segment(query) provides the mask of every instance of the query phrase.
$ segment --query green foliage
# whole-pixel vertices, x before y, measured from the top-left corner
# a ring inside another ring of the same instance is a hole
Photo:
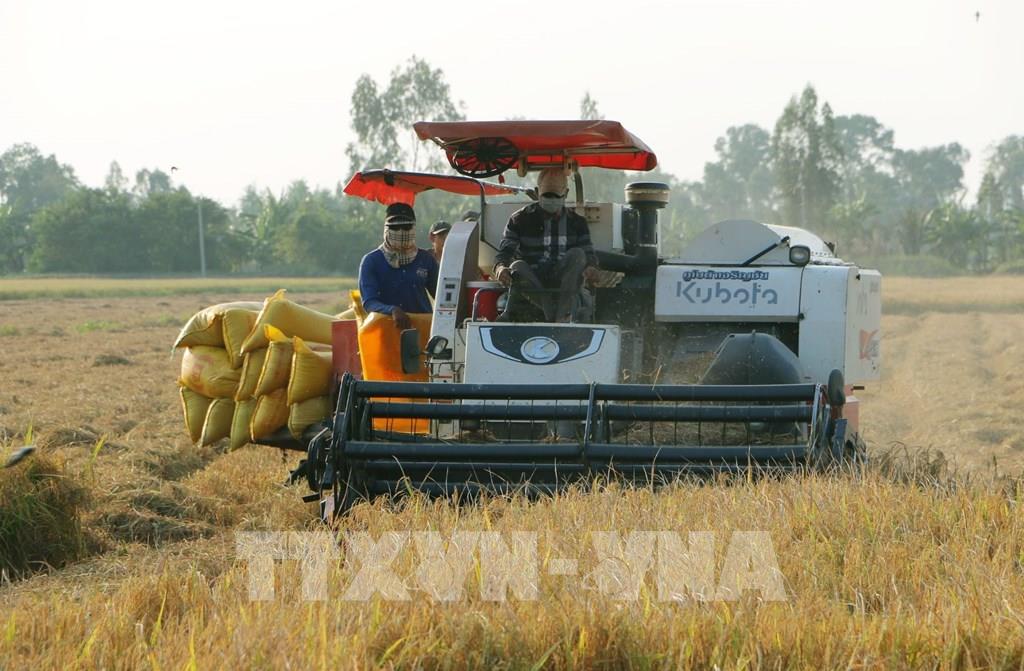
[[[747,124],[743,126],[728,128],[725,136],[717,139],[714,147],[719,159],[705,164],[703,173],[702,200],[715,221],[730,219],[751,219],[765,221],[774,219],[775,208],[774,195],[775,182],[772,166],[772,138],[766,130],[754,124]]]
[[[138,231],[141,235],[137,242],[138,246],[143,248],[151,266],[156,272],[193,271],[200,269],[197,252],[199,243],[197,201],[184,189],[178,191],[155,190],[148,193],[139,203],[137,213]],[[207,241],[217,235],[217,229],[224,225],[223,209],[218,206],[218,213],[212,212],[208,205],[203,213],[204,232]],[[210,268],[218,268],[215,261],[217,245],[206,243],[207,262]]]
[[[1017,210],[1024,210],[1024,136],[1013,135],[1006,138],[996,146],[989,159],[985,177],[990,180],[988,197],[997,198],[998,209],[1009,208]]]
[[[896,238],[900,243],[905,253],[912,256],[920,254],[925,242],[925,219],[928,213],[922,213],[914,209],[905,209],[896,225]]]
[[[917,150],[898,150],[893,154],[892,164],[900,194],[900,202],[904,209],[930,210],[956,198],[963,190],[963,165],[969,158],[968,152],[956,142],[945,145]]]
[[[312,190],[301,180],[294,183],[279,197],[268,191],[259,192],[251,187],[246,191],[236,225],[238,233],[248,241],[251,258],[259,265],[253,269],[261,272],[276,271],[307,275],[314,272],[354,273],[362,256],[379,244],[382,213],[380,206],[343,197],[340,193],[322,189]]]
[[[958,203],[945,203],[935,208],[925,217],[924,226],[926,239],[933,247],[942,249],[945,257],[957,268],[970,268],[987,269],[988,263],[987,227],[974,211],[963,207]]]
[[[777,121],[772,139],[772,150],[776,182],[781,198],[781,215],[784,223],[818,231],[830,228],[828,214],[837,201],[841,187],[840,169],[842,164],[842,153],[830,106],[826,103],[819,108],[817,94],[811,86],[806,86],[799,99],[792,98]]]
[[[357,81],[352,97],[352,128],[357,138],[346,150],[352,171],[368,168],[387,168],[434,171],[443,170],[445,165],[441,156],[422,147],[412,128],[414,122],[422,120],[449,121],[462,120],[461,103],[457,104],[451,100],[450,89],[440,68],[431,68],[426,61],[412,56],[404,67],[394,68],[387,86],[382,92],[375,81],[368,75],[361,76]]]
[[[261,267],[271,266],[275,263],[274,244],[275,236],[284,226],[288,213],[288,209],[285,203],[268,190],[261,192],[251,185],[242,197],[235,229],[247,242],[250,262]]]
[[[1024,275],[1024,258],[1020,258],[1012,261],[1005,262],[997,266],[993,271],[994,274],[1019,275]]]
[[[835,117],[834,123],[842,153],[840,172],[842,185],[839,205],[833,208],[835,236],[856,251],[871,251],[891,243],[893,228],[898,229],[897,237],[905,238],[910,247],[904,247],[904,252],[911,255],[920,253],[920,241],[914,237],[913,216],[904,221],[905,209],[899,202],[900,191],[893,161],[896,150],[893,131],[871,116],[855,114]],[[910,229],[900,230],[901,222],[911,225]],[[856,209],[860,219],[850,216]]]
[[[63,200],[41,209],[32,220],[30,229],[36,242],[27,268],[34,272],[110,273],[198,272],[198,201],[184,189],[151,192],[139,202],[123,191],[83,188],[71,193]],[[231,232],[229,212],[212,200],[202,199],[208,267],[215,272],[226,272],[240,266],[246,255],[246,242]]]
[[[133,190],[133,194],[140,199],[144,199],[148,197],[152,194],[165,193],[172,190],[172,185],[170,176],[158,169],[151,171],[147,169],[140,169],[135,176],[135,184]]]
[[[127,179],[124,175],[119,163],[116,161],[112,161],[109,167],[107,176],[104,181],[104,188],[111,193],[118,193],[126,191],[128,183]]]
[[[662,253],[670,257],[711,223],[727,219],[750,219],[802,227],[838,243],[841,252],[853,259],[882,258],[899,274],[946,274],[950,271],[935,259],[962,271],[986,272],[1024,257],[1024,136],[1008,136],[991,151],[975,207],[963,206],[963,168],[969,154],[957,143],[910,150],[896,147],[893,130],[868,114],[836,115],[809,85],[786,105],[771,132],[752,123],[730,127],[715,142],[716,159],[705,164],[701,181],[685,182],[662,170],[636,173],[583,168],[586,200],[621,202],[625,185],[637,180],[666,182],[671,188],[670,202],[662,213]],[[158,169],[137,171],[131,183],[117,162],[112,162],[102,189],[81,188],[71,169],[30,145],[15,145],[0,157],[0,272],[190,274],[198,272],[198,213],[202,208],[207,266],[212,273],[289,274],[355,274],[361,257],[380,243],[383,206],[342,195],[340,183],[334,189],[312,188],[300,179],[278,194],[249,186],[234,210],[175,187],[169,175]],[[417,139],[412,127],[417,120],[459,120],[464,117],[441,70],[414,56],[392,72],[385,86],[364,75],[358,79],[351,98],[352,128],[357,138],[346,149],[353,170],[379,167],[450,172],[441,152]],[[426,247],[428,226],[438,219],[455,220],[480,207],[474,200],[433,190],[416,198],[419,243]],[[580,119],[603,119],[598,102],[586,91],[579,106]],[[533,183],[510,172],[505,176],[511,184]]]
[[[61,200],[76,188],[78,183],[71,167],[59,163],[54,155],[45,156],[32,144],[16,144],[0,155],[0,273],[21,271],[25,269],[25,262],[33,247],[34,241],[29,225],[32,218],[39,209]]]
[[[835,204],[829,213],[828,218],[832,225],[833,230],[840,234],[842,240],[864,242],[870,234],[868,227],[870,221],[878,212],[877,206],[873,203],[868,201],[866,194],[861,193],[856,199]]]
[[[63,200],[41,209],[33,219],[31,228],[35,239],[35,246],[29,261],[29,270],[36,272],[142,272],[148,268],[150,260],[138,252],[133,223],[132,202],[126,194],[113,194],[105,190],[84,188],[71,193]]]
[[[184,188],[171,191],[153,191],[140,203],[134,213],[136,225],[150,269],[158,272],[177,273],[198,271],[198,207],[202,207],[206,259],[208,268],[214,272],[226,272],[239,269],[247,257],[247,241],[232,230],[232,216],[224,207],[211,199],[194,197]]]
[[[1024,256],[1024,136],[1010,136],[1003,140],[990,155],[983,180],[978,195],[976,211],[989,228],[992,242],[992,261],[1000,266],[1012,266],[1013,261]]]

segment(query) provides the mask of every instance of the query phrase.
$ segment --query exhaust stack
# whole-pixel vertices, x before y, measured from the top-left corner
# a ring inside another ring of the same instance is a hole
[[[632,182],[625,187],[625,198],[630,207],[623,215],[623,244],[626,254],[598,253],[602,268],[619,272],[648,274],[653,273],[657,266],[658,256],[658,210],[664,208],[669,201],[670,189],[667,184],[656,182]]]

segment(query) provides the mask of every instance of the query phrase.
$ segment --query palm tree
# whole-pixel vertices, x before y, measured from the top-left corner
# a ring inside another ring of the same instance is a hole
[[[240,233],[249,240],[252,251],[251,258],[261,266],[275,261],[275,243],[278,233],[284,229],[289,220],[290,208],[284,199],[276,197],[268,188],[259,193],[254,187],[249,187],[242,199],[239,213]]]
[[[939,249],[935,250],[948,259],[956,266],[965,270],[971,267],[978,270],[988,268],[988,227],[973,209],[965,208],[958,202],[947,202],[931,210],[924,219],[924,232],[926,241]]]

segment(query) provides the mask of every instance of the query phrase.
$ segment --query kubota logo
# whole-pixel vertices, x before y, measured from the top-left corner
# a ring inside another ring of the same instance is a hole
[[[558,356],[560,352],[560,345],[554,340],[545,336],[538,336],[530,338],[524,342],[521,348],[521,353],[525,359],[531,363],[538,364],[548,363]]]
[[[742,287],[731,289],[723,286],[721,282],[715,282],[714,286],[702,286],[694,282],[678,281],[676,296],[687,300],[691,303],[707,304],[713,300],[720,304],[727,304],[752,305],[763,304],[774,305],[778,303],[778,293],[773,289],[769,288],[765,289],[756,281],[750,288]]]
[[[749,271],[730,270],[726,271],[706,270],[687,270],[683,272],[683,281],[704,280],[736,280],[747,282],[758,280],[769,280],[769,273],[761,270]]]

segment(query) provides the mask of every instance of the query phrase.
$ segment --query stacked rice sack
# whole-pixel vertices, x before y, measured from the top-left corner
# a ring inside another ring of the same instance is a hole
[[[194,442],[207,445],[229,437],[231,450],[268,436],[287,426],[292,435],[299,438],[307,427],[329,416],[332,373],[331,350],[331,324],[337,317],[301,306],[285,298],[283,289],[262,303],[228,303],[212,306],[196,314],[181,331],[173,347],[185,349],[179,381],[187,431]]]

